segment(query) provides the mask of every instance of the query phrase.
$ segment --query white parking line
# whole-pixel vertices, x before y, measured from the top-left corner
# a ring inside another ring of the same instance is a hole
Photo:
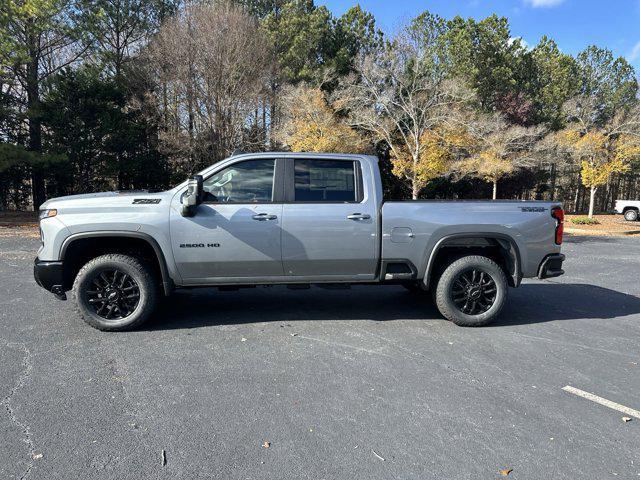
[[[618,411],[635,418],[640,419],[640,411],[633,409],[609,400],[588,392],[579,389],[568,385],[564,387],[563,386],[562,390],[584,398],[592,401],[599,404]]]

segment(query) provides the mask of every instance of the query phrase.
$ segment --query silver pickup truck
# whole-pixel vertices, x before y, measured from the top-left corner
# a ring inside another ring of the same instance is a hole
[[[47,201],[40,208],[41,245],[33,270],[37,283],[63,300],[71,289],[80,316],[94,328],[111,331],[135,328],[150,317],[160,296],[170,294],[175,288],[214,287],[229,289],[269,284],[285,284],[297,289],[313,285],[347,287],[351,284],[400,284],[419,295],[431,291],[441,314],[460,326],[484,326],[498,315],[506,301],[508,287],[518,287],[523,277],[549,278],[563,274],[561,249],[564,213],[560,204],[553,202],[504,201],[384,201],[377,158],[364,155],[292,153],[264,153],[233,156],[212,166],[172,189],[161,193],[137,192],[111,192],[68,196]]]

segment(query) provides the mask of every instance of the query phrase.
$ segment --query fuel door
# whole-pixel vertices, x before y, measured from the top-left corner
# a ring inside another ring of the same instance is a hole
[[[413,233],[411,228],[405,227],[396,227],[392,229],[391,236],[391,242],[396,243],[410,243],[413,239],[415,235]]]

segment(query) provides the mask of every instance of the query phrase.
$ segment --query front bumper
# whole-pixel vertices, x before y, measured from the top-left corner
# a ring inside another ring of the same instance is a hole
[[[34,277],[38,285],[51,292],[60,300],[66,300],[66,296],[63,285],[63,262],[59,261],[43,261],[36,258],[34,261]]]
[[[551,254],[547,255],[541,263],[538,270],[538,278],[543,279],[557,277],[564,274],[564,270],[562,270],[562,265],[565,258],[565,254]]]

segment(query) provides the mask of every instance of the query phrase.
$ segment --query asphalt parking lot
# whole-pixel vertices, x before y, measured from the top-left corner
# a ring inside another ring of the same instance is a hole
[[[2,410],[0,417],[0,478],[59,479],[81,478],[362,479],[493,479],[556,479],[640,478],[640,417],[624,422],[625,414],[562,390],[567,384],[631,408],[640,409],[640,239],[576,237],[565,243],[567,275],[550,281],[528,281],[519,289],[510,291],[510,302],[497,325],[479,329],[462,329],[442,319],[428,299],[414,296],[400,287],[359,287],[342,291],[317,289],[293,291],[278,287],[229,292],[202,290],[176,293],[143,330],[118,334],[95,331],[76,317],[71,302],[61,302],[37,287],[32,278],[32,262],[38,239],[0,238],[0,367]]]

